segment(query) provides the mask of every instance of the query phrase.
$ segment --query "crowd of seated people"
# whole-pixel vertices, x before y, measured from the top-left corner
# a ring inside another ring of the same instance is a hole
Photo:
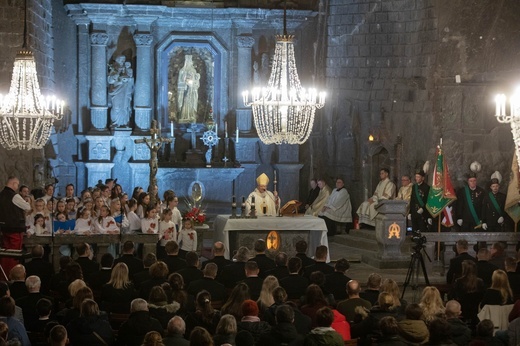
[[[399,345],[414,344],[447,345],[505,345],[520,342],[520,303],[518,299],[518,260],[505,257],[501,244],[493,244],[491,251],[478,250],[478,260],[467,253],[467,241],[457,243],[458,256],[451,262],[448,279],[451,289],[445,298],[435,286],[425,287],[417,304],[402,300],[398,282],[375,273],[370,275],[363,291],[359,282],[348,276],[349,262],[341,258],[333,265],[326,263],[327,246],[317,246],[313,259],[306,256],[307,244],[303,241],[296,244],[297,255],[289,259],[285,253],[277,253],[274,259],[267,253],[265,241],[257,239],[252,250],[242,246],[231,261],[224,258],[224,244],[217,242],[213,248],[214,258],[200,263],[201,256],[188,233],[180,238],[183,229],[190,231],[192,223],[183,224],[174,193],[165,194],[164,202],[149,206],[150,195],[136,189],[133,200],[117,189],[104,185],[93,191],[86,191],[77,199],[70,193],[64,201],[52,199],[52,193],[33,201],[34,209],[27,217],[28,234],[45,237],[50,231],[83,234],[142,231],[159,235],[157,251],[139,259],[137,247],[131,242],[122,244],[120,256],[116,251],[104,255],[99,264],[93,260],[93,247],[87,243],[61,249],[60,269],[56,274],[46,261],[44,247],[34,246],[32,262],[15,266],[9,273],[9,283],[0,283],[0,340],[23,345],[37,344],[106,345],[341,345],[352,339],[357,339],[358,344]],[[510,307],[506,325],[494,320],[493,311],[482,317],[486,306]],[[66,221],[72,220],[75,213],[76,221],[73,229],[57,229],[51,219],[58,216]]]

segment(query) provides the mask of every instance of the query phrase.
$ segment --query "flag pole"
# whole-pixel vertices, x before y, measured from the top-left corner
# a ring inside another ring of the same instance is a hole
[[[441,253],[441,244],[440,239],[437,243],[437,260],[440,261],[441,261],[440,255]],[[442,232],[441,231],[441,214],[439,214],[438,219],[438,233]],[[440,137],[439,151],[440,150],[442,150],[442,137]]]

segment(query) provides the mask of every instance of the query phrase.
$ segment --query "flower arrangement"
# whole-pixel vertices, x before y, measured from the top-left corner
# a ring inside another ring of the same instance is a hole
[[[184,214],[183,219],[186,220],[191,220],[196,224],[201,224],[205,222],[206,218],[204,211],[199,208],[195,207],[193,207],[193,208]]]

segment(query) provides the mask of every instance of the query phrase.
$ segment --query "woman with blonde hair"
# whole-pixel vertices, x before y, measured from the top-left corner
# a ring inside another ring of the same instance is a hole
[[[508,277],[506,272],[500,269],[498,269],[493,272],[492,278],[492,282],[491,287],[486,290],[480,304],[481,309],[485,305],[500,305],[513,304],[513,297],[512,290],[509,283]]]
[[[141,346],[164,346],[163,340],[161,335],[159,332],[155,331],[149,331],[144,337],[143,342]]]
[[[278,280],[274,275],[269,275],[264,279],[259,297],[257,301],[258,306],[260,311],[260,315],[263,315],[264,311],[266,311],[269,307],[275,303],[274,299],[272,294],[275,288],[279,286]]]
[[[132,282],[129,279],[129,271],[127,265],[123,261],[114,266],[109,282],[103,286],[101,293],[101,303],[105,311],[120,313],[130,313],[130,304],[133,299],[137,298],[137,293]]]
[[[227,314],[222,316],[216,328],[216,332],[213,338],[215,345],[221,345],[226,344],[235,345],[235,337],[237,333],[237,324],[236,320],[234,316],[229,314]]]
[[[392,295],[393,299],[393,305],[397,310],[398,308],[399,313],[404,314],[405,308],[406,310],[407,303],[404,299],[400,299],[401,293],[398,285],[396,281],[392,279],[385,279],[382,283],[380,290],[382,292],[386,292]]]
[[[426,286],[423,290],[421,299],[419,305],[422,308],[425,321],[428,325],[432,321],[437,317],[444,315],[445,307],[439,291],[436,287],[430,286]]]

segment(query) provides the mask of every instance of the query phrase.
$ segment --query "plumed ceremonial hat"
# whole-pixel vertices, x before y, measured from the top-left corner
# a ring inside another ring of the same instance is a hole
[[[499,171],[495,171],[491,176],[490,185],[495,184],[500,184],[502,180],[502,176]]]
[[[263,173],[259,176],[258,176],[256,180],[258,186],[259,185],[267,185],[269,182],[269,180],[268,176],[264,173]]]

